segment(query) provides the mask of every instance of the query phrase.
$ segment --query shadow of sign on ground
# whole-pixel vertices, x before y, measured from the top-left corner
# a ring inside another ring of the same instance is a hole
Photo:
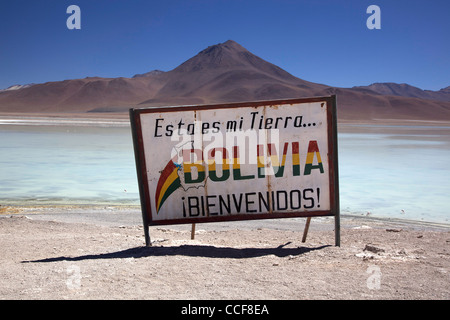
[[[176,255],[193,257],[222,258],[238,259],[253,258],[272,255],[279,257],[298,256],[307,253],[311,251],[320,250],[330,246],[331,245],[324,245],[316,247],[307,247],[285,248],[290,242],[277,247],[267,248],[243,248],[221,247],[206,245],[185,245],[165,247],[136,247],[114,252],[96,254],[92,254],[73,257],[69,257],[61,256],[36,260],[22,261],[22,263],[44,263],[64,261],[77,261],[107,259],[119,259],[134,258],[136,259],[157,256],[176,256]]]

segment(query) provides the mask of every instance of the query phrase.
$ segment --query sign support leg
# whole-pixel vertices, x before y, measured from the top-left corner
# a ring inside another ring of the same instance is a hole
[[[191,240],[194,240],[195,234],[195,223],[192,224],[191,233]]]
[[[339,246],[340,248],[340,216],[338,213],[335,217],[335,246]]]
[[[311,217],[307,217],[307,218],[304,231],[302,240],[303,244],[306,240],[307,234],[308,232],[311,219]]]
[[[144,225],[144,229],[145,241],[147,247],[151,247],[152,246],[149,232],[149,227],[148,225]]]

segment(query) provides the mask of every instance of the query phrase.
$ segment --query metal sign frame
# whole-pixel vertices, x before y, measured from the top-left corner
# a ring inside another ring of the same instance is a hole
[[[335,220],[335,242],[336,246],[340,246],[340,219],[339,196],[338,163],[337,128],[336,103],[336,95],[324,97],[317,97],[294,99],[276,100],[206,105],[187,106],[165,107],[133,108],[129,110],[135,155],[136,166],[146,244],[147,246],[151,245],[149,233],[149,226],[154,225],[185,224],[210,222],[264,219],[302,217],[308,217],[308,226],[311,217],[326,216],[334,216]],[[198,218],[191,218],[160,220],[156,220],[152,219],[151,205],[152,201],[150,193],[147,172],[148,174],[148,165],[146,161],[144,142],[143,133],[143,125],[140,116],[149,113],[156,113],[160,114],[187,111],[197,111],[219,109],[231,109],[249,107],[255,108],[268,106],[302,104],[315,102],[322,103],[322,107],[326,107],[328,152],[326,155],[321,155],[327,157],[329,180],[329,198],[330,204],[329,209],[325,210],[304,211],[292,212],[279,212],[248,214],[237,214],[217,216],[210,216]]]

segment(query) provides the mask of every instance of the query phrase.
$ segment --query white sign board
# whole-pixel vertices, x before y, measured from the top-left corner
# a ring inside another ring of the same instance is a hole
[[[149,225],[233,220],[338,215],[337,147],[336,140],[335,96],[330,97],[226,104],[217,105],[130,109],[130,117],[132,124],[144,222]]]

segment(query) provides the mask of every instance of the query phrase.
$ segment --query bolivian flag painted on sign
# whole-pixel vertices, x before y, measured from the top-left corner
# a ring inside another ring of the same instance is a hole
[[[178,173],[178,168],[176,164],[171,159],[162,172],[157,185],[155,197],[155,202],[157,211],[158,213],[160,209],[165,200],[177,189],[181,186],[181,182]]]

